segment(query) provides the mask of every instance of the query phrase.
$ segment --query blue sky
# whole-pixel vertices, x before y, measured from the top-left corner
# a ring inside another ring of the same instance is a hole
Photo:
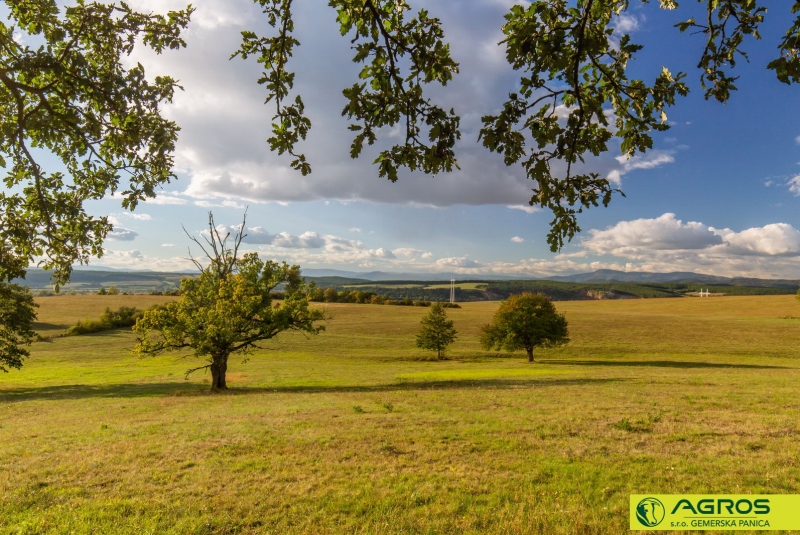
[[[676,12],[661,11],[656,3],[634,8],[617,24],[645,46],[631,73],[651,81],[665,64],[672,72],[685,71],[692,93],[668,111],[671,130],[655,134],[654,150],[628,161],[613,152],[589,163],[595,169],[618,178],[626,197],[616,196],[609,208],[593,208],[579,218],[584,232],[558,254],[551,253],[545,241],[551,214],[529,208],[530,186],[520,168],[507,166],[476,143],[481,115],[496,111],[518,80],[505,61],[500,27],[511,2],[497,0],[425,1],[426,8],[441,19],[462,73],[447,88],[431,88],[432,99],[462,114],[463,138],[456,150],[463,171],[437,176],[403,173],[395,185],[379,177],[371,162],[378,149],[368,150],[358,161],[348,158],[349,134],[339,113],[345,102],[340,90],[354,83],[358,68],[350,62],[349,39],[339,37],[333,11],[309,0],[297,1],[296,26],[301,45],[295,58],[296,88],[304,97],[314,127],[303,147],[315,171],[305,178],[288,168],[289,159],[270,153],[266,143],[272,111],[256,81],[261,71],[255,61],[228,60],[244,28],[267,32],[262,16],[250,0],[202,0],[187,34],[188,49],[157,56],[140,50],[131,60],[143,62],[149,75],[170,74],[186,88],[164,112],[182,127],[176,158],[178,178],[157,199],[142,204],[133,214],[124,212],[115,198],[92,203],[92,213],[112,216],[116,229],[103,256],[91,265],[140,269],[181,269],[191,267],[186,260],[189,242],[181,226],[194,233],[203,230],[210,209],[219,225],[237,225],[248,205],[248,248],[273,259],[299,263],[302,267],[395,272],[457,272],[466,275],[558,275],[607,268],[634,271],[690,271],[731,276],[800,278],[800,87],[783,85],[764,67],[776,55],[778,38],[790,24],[790,0],[771,1],[761,41],[746,43],[751,61],[737,63],[738,90],[727,105],[703,100],[696,64],[703,46],[701,36],[680,35],[672,25],[702,6],[691,1]],[[174,0],[141,0],[132,2],[137,8],[161,11],[182,5]],[[385,139],[390,143],[395,133],[387,130]]]

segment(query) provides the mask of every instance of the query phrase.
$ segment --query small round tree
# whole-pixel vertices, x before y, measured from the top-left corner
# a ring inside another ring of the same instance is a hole
[[[422,318],[420,331],[416,339],[416,344],[418,348],[424,349],[437,352],[437,359],[441,360],[445,353],[447,347],[455,341],[457,333],[453,326],[453,321],[447,319],[445,310],[441,303],[434,303],[431,307],[429,313]]]
[[[481,342],[484,348],[513,351],[521,349],[526,349],[529,362],[534,362],[533,351],[535,347],[552,347],[564,345],[569,342],[568,333],[568,323],[563,314],[559,314],[551,301],[544,294],[532,294],[527,292],[520,295],[510,295],[508,299],[502,302],[491,323],[482,327]]]

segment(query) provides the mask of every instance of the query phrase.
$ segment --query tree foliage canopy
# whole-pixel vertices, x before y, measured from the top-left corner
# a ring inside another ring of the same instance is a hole
[[[178,126],[161,116],[161,105],[170,102],[179,84],[167,75],[148,80],[141,65],[126,67],[124,60],[139,42],[157,52],[185,46],[180,33],[188,24],[193,7],[161,15],[135,12],[127,4],[78,0],[62,9],[56,0],[5,0],[11,24],[0,23],[0,164],[6,169],[4,193],[0,193],[0,281],[22,276],[31,262],[53,269],[56,285],[68,280],[72,263],[102,254],[102,242],[112,227],[106,217],[95,218],[84,211],[84,202],[121,192],[124,208],[131,209],[174,177],[172,165]],[[653,148],[652,132],[668,129],[666,110],[689,91],[685,73],[672,73],[666,67],[651,81],[629,78],[628,67],[642,48],[615,25],[620,16],[641,3],[635,0],[537,0],[510,8],[502,29],[507,61],[519,75],[518,89],[483,120],[479,140],[488,150],[501,154],[508,166],[520,166],[532,183],[531,204],[548,208],[555,214],[547,240],[554,251],[580,231],[577,218],[581,210],[610,202],[616,190],[609,178],[593,171],[588,160],[618,146],[626,157]],[[342,90],[347,103],[341,113],[352,121],[351,157],[356,157],[382,133],[399,128],[402,141],[382,150],[375,160],[379,175],[395,182],[401,168],[435,174],[458,167],[454,146],[461,136],[459,114],[434,102],[426,91],[432,85],[446,85],[459,72],[440,19],[406,0],[329,0],[343,36],[351,39],[354,63],[362,65],[358,80]],[[307,175],[312,165],[298,147],[311,128],[301,95],[294,91],[296,75],[290,61],[299,41],[295,36],[293,0],[256,0],[274,31],[265,37],[246,30],[233,57],[255,57],[265,70],[259,80],[275,108],[270,149],[292,155],[291,166]],[[677,32],[699,33],[704,39],[697,66],[705,98],[726,102],[736,88],[735,63],[746,56],[747,40],[760,39],[759,28],[773,4],[762,0],[700,0],[702,17],[690,17],[678,24]],[[790,84],[800,81],[800,0],[793,0],[789,26],[768,66],[780,82]],[[692,1],[658,0],[662,9],[686,9]],[[57,167],[45,168],[43,155],[57,160]]]
[[[457,332],[454,327],[454,322],[447,319],[446,309],[439,303],[435,303],[431,305],[429,313],[422,318],[420,331],[416,338],[416,344],[418,348],[437,352],[437,358],[442,359],[448,346],[452,344],[456,339]]]
[[[0,23],[0,165],[7,171],[3,179],[5,191],[0,194],[0,282],[23,276],[29,264],[41,261],[45,269],[53,269],[55,285],[67,282],[73,262],[102,254],[102,242],[112,226],[106,217],[95,218],[86,212],[83,203],[121,190],[123,207],[133,210],[142,199],[155,196],[156,188],[173,178],[173,153],[179,127],[160,116],[160,106],[171,100],[178,83],[167,75],[148,80],[141,64],[126,68],[124,61],[138,41],[158,52],[182,47],[181,30],[187,26],[192,7],[163,15],[136,13],[126,4],[77,1],[62,10],[55,0],[5,0],[12,24]],[[59,163],[47,170],[41,162],[54,160]]]
[[[532,185],[530,204],[550,209],[554,215],[547,241],[555,252],[580,231],[577,215],[591,206],[608,205],[617,190],[608,177],[592,171],[586,160],[610,150],[612,144],[618,144],[623,155],[630,157],[653,147],[652,131],[668,130],[666,109],[689,92],[685,73],[672,73],[666,66],[652,82],[628,77],[628,67],[642,47],[614,27],[619,16],[644,0],[538,0],[511,7],[502,29],[507,61],[520,75],[518,87],[495,113],[484,117],[479,139],[488,150],[501,154],[507,166],[521,166]],[[406,0],[329,0],[328,5],[336,11],[342,35],[351,37],[355,53],[352,61],[364,64],[357,83],[342,91],[348,102],[342,114],[354,120],[350,128],[355,133],[350,156],[360,156],[364,143],[375,144],[380,127],[405,125],[405,142],[382,151],[376,160],[380,175],[396,181],[400,167],[432,173],[456,168],[455,142],[460,138],[458,110],[445,111],[424,95],[426,84],[446,84],[459,69],[450,52],[442,23],[423,8],[415,12]],[[288,66],[293,49],[301,43],[293,36],[292,0],[253,0],[263,8],[276,32],[267,38],[245,31],[239,56],[257,55],[266,70],[260,81],[276,104],[271,149],[296,155],[291,165],[306,174],[312,170],[305,156],[294,152],[296,144],[305,137],[312,124],[303,113],[302,97],[297,94],[293,105],[282,105],[294,86],[295,74]],[[731,71],[740,57],[746,59],[746,39],[760,39],[759,28],[771,3],[755,0],[702,0],[704,17],[692,17],[677,25],[677,31],[702,34],[705,41],[699,59],[700,83],[706,98],[726,102],[736,88]],[[791,10],[798,15],[779,44],[777,56],[768,66],[782,83],[800,82],[800,0],[794,0]],[[659,0],[661,9],[679,9],[678,0]],[[566,163],[564,171],[551,167],[556,161]]]
[[[228,357],[235,354],[247,355],[262,348],[259,343],[273,338],[282,332],[292,330],[314,335],[323,330],[323,326],[315,326],[315,322],[324,319],[323,312],[309,308],[308,295],[309,287],[301,277],[299,267],[261,260],[255,252],[238,257],[238,247],[245,234],[239,233],[234,237],[234,247],[227,246],[229,235],[221,236],[213,221],[213,216],[209,215],[209,235],[206,248],[197,240],[209,259],[209,265],[203,266],[199,277],[182,279],[180,300],[146,312],[133,328],[140,338],[134,352],[141,356],[155,355],[186,348],[194,350],[194,355],[208,359],[208,364],[188,371],[187,375],[195,370],[210,368],[212,376],[212,389],[225,389]],[[284,288],[284,300],[280,303],[273,303],[270,292],[281,284]]]
[[[21,368],[23,359],[29,356],[26,346],[30,345],[36,338],[36,334],[33,330],[32,323],[36,319],[35,305],[31,292],[25,287],[0,281],[0,370],[7,373],[9,368]]]
[[[543,294],[524,293],[520,295],[512,295],[506,300],[502,302],[491,323],[482,327],[481,344],[487,349],[491,349],[512,351],[524,349],[530,362],[534,362],[533,351],[535,347],[555,347],[566,344],[570,341],[568,335],[568,324],[564,315],[558,313],[552,302]]]

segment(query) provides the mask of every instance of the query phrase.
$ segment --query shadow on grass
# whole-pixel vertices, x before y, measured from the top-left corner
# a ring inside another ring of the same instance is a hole
[[[42,333],[48,333],[52,331],[64,331],[72,325],[64,324],[59,324],[39,322],[34,322],[30,325],[32,325],[33,330]]]
[[[791,367],[768,365],[744,364],[727,364],[691,361],[671,361],[665,360],[655,361],[629,361],[593,360],[543,359],[536,362],[552,365],[595,366],[620,367],[654,367],[690,369],[695,368],[728,369],[796,369]]]
[[[499,379],[432,381],[408,381],[378,385],[291,386],[255,387],[233,387],[223,392],[211,392],[206,385],[199,389],[197,384],[161,383],[92,385],[65,385],[31,388],[0,389],[0,403],[36,400],[54,400],[96,398],[125,398],[179,396],[196,396],[304,393],[364,393],[394,391],[452,390],[465,389],[509,389],[529,387],[550,387],[603,384],[622,381],[626,379],[604,378],[554,378],[518,379]]]

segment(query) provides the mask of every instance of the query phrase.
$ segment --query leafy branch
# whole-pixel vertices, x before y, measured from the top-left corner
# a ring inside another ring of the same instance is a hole
[[[188,23],[193,7],[163,15],[136,13],[126,4],[88,3],[82,0],[61,12],[55,0],[42,0],[35,2],[5,2],[17,26],[0,23],[0,165],[8,170],[3,180],[6,190],[0,194],[0,281],[22,276],[31,262],[52,270],[56,287],[68,280],[74,262],[86,262],[90,256],[101,256],[103,240],[112,228],[106,217],[94,218],[84,211],[83,201],[101,198],[122,188],[122,207],[133,210],[139,201],[155,196],[156,187],[172,180],[173,153],[179,127],[160,116],[160,104],[170,102],[179,85],[171,77],[157,77],[149,82],[141,65],[125,69],[121,59],[132,52],[138,40],[157,52],[186,46],[180,34]],[[47,172],[39,160],[46,153],[58,159],[66,172]],[[34,48],[15,38],[15,32],[42,37],[47,43]]]
[[[613,39],[612,18],[627,8],[627,0],[583,0],[574,5],[564,0],[535,1],[527,6],[513,5],[503,27],[508,63],[522,73],[519,92],[511,93],[499,114],[484,116],[480,137],[485,148],[503,155],[506,165],[521,164],[527,175],[535,184],[530,202],[550,209],[554,215],[547,241],[555,252],[580,231],[576,217],[583,209],[609,203],[616,190],[608,178],[594,172],[581,172],[575,168],[589,156],[597,156],[608,151],[608,144],[613,137],[620,138],[621,152],[628,156],[652,148],[651,130],[667,130],[665,107],[674,105],[676,95],[685,95],[689,90],[681,81],[683,74],[672,75],[665,67],[651,86],[638,79],[628,79],[626,72],[627,64],[642,46],[632,43],[628,34]],[[551,164],[556,161],[564,162],[567,168],[560,177],[555,174]]]

